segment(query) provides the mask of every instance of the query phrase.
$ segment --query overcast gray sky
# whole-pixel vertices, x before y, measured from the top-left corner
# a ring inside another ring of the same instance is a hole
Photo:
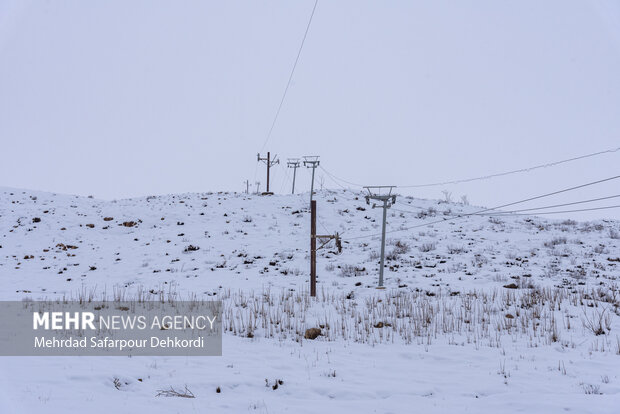
[[[320,1],[284,106],[266,149],[285,158],[319,154],[323,166],[334,175],[356,183],[405,185],[471,177],[520,168],[620,146],[620,3],[613,1]],[[0,5],[0,137],[3,155],[0,164],[0,185],[111,198],[178,192],[219,190],[242,191],[244,179],[265,182],[263,165],[257,168],[256,155],[267,136],[315,1],[53,1],[1,0]],[[619,174],[619,152],[543,170],[467,184],[401,191],[418,197],[439,198],[445,188],[457,198],[466,193],[473,204],[490,206]],[[619,181],[524,206],[528,207],[617,194]],[[274,169],[272,187],[277,192],[289,192],[290,184],[281,165]],[[620,217],[617,210],[582,215],[578,218]],[[298,189],[309,191],[307,171],[298,172]],[[339,188],[325,176],[325,186]],[[620,204],[617,199],[598,204]]]

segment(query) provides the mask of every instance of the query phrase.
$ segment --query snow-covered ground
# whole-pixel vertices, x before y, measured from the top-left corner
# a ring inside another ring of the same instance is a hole
[[[182,296],[192,293],[224,301],[224,335],[223,357],[0,357],[0,412],[133,412],[148,407],[149,412],[297,412],[440,412],[617,413],[620,406],[620,223],[613,221],[579,222],[522,216],[459,215],[477,212],[480,207],[403,197],[389,211],[385,290],[377,290],[381,211],[367,206],[362,195],[345,190],[318,192],[318,233],[342,235],[344,249],[339,255],[332,242],[318,251],[318,298],[308,298],[310,219],[307,194],[265,196],[225,193],[182,194],[113,201],[4,188],[0,192],[0,300],[70,297],[144,291]],[[157,397],[159,390],[188,387],[196,398]],[[323,335],[314,340],[304,340],[305,328],[321,327]]]

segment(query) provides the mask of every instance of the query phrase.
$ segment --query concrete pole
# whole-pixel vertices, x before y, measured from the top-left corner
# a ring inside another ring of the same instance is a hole
[[[316,294],[316,200],[311,200],[311,244],[310,248],[311,252],[310,257],[311,261],[310,276],[310,295],[315,298]]]
[[[266,192],[269,193],[269,179],[270,165],[271,167],[270,160],[270,152],[268,152],[267,155],[267,179],[266,188]]]
[[[386,220],[387,206],[388,200],[384,200],[383,211],[382,237],[381,250],[380,266],[379,283],[379,287],[383,287],[384,262],[385,250],[386,228]]]

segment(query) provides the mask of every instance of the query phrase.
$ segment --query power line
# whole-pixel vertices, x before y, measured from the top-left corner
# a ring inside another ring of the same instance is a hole
[[[616,148],[610,149],[597,152],[580,156],[562,160],[514,170],[493,174],[471,178],[456,180],[432,183],[402,186],[399,187],[404,188],[413,188],[437,186],[443,185],[456,184],[489,179],[514,174],[518,173],[529,172],[538,169],[551,167],[570,162],[588,158],[608,153],[614,153],[620,150],[620,146]]]
[[[364,187],[364,185],[356,183],[350,182],[346,180],[339,178],[334,175],[326,170],[323,166],[320,166],[320,167],[326,174],[332,178],[332,181],[336,182],[337,184],[343,188],[345,188],[337,182],[335,181],[337,180],[345,183],[351,185],[359,187]]]
[[[536,212],[527,214],[527,213],[503,214],[494,214],[491,216],[519,216],[532,215],[555,214],[566,213],[577,212],[581,212],[599,210],[611,209],[616,208],[620,208],[620,205],[613,205],[611,206],[607,206],[591,208],[583,209],[565,210],[545,212]]]
[[[282,165],[282,168],[284,168],[284,173],[281,185],[280,193],[283,193],[284,186],[287,184],[290,179],[288,173],[287,168]]]
[[[531,201],[542,198],[551,196],[570,191],[605,182],[620,178],[620,175],[607,178],[564,189],[549,193],[513,202],[490,208],[483,209],[475,212],[451,217],[443,219],[404,228],[389,231],[386,233],[391,233],[409,230],[444,222],[448,220],[465,218],[471,216],[478,215],[485,212],[495,210],[506,207]],[[348,238],[350,240],[376,236],[374,235],[366,235]]]
[[[330,179],[331,180],[340,187],[344,190],[352,190],[349,188],[347,188],[343,186],[337,181],[321,166],[319,166],[327,175]]]
[[[326,226],[325,226],[321,220],[317,220],[319,223],[328,234],[329,232],[329,231]]]
[[[295,60],[294,64],[291,71],[282,97],[277,110],[271,126],[266,139],[264,143],[259,152],[262,152],[267,144],[271,136],[275,126],[284,102],[291,83],[292,79],[303,49],[315,12],[319,0],[315,0],[314,6],[307,25],[304,35]]]
[[[349,191],[355,194],[356,192],[355,190],[348,188],[347,188],[343,186],[332,178],[329,174],[325,171],[328,175],[328,179],[329,178],[336,184],[342,188],[343,193],[347,191]],[[338,196],[346,200],[351,201],[359,201],[359,199],[357,200],[347,197],[346,196],[342,194],[338,194]],[[321,168],[320,165],[319,168]]]
[[[510,215],[514,213],[529,211],[534,211],[547,209],[552,208],[568,206],[587,203],[615,198],[620,197],[620,195],[614,195],[612,196],[603,197],[592,199],[579,201],[540,207],[507,211],[500,211],[489,215]],[[537,213],[531,213],[534,214],[539,214]]]
[[[516,213],[525,212],[534,212],[528,215],[535,215],[540,214],[535,211],[542,210],[552,208],[568,206],[588,203],[598,201],[606,200],[620,197],[620,195],[614,195],[610,196],[572,202],[531,208],[506,211],[499,211],[489,214],[479,214],[477,215],[493,216],[512,215]],[[404,213],[419,214],[420,212],[413,211],[409,210],[404,210],[393,208],[393,210],[399,212]],[[455,217],[459,217],[461,214],[447,214],[444,210],[443,215],[446,216]],[[426,210],[425,208],[416,206],[409,206],[415,208],[416,208],[422,211]],[[544,213],[547,214],[552,214],[550,213]]]
[[[493,174],[470,178],[431,183],[408,185],[399,185],[398,188],[417,188],[456,184],[489,179],[514,174],[528,172],[538,169],[551,167],[570,162],[584,159],[610,153],[615,153],[620,151],[620,147],[618,147],[571,158],[519,169]],[[320,167],[325,171],[325,173],[331,176],[332,178],[347,184],[359,187],[363,187],[363,185],[345,180],[334,175],[325,170],[324,167]]]

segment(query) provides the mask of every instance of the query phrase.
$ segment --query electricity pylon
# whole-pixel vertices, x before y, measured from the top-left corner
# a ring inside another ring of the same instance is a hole
[[[320,161],[318,160],[319,156],[305,156],[303,157],[304,159],[303,164],[308,168],[312,168],[312,179],[311,184],[310,201],[312,204],[313,196],[314,178],[315,174],[315,170],[318,165],[319,167]]]
[[[292,168],[294,169],[292,185],[292,194],[294,194],[295,189],[296,169],[300,166],[300,162],[299,159],[288,159],[287,164],[287,168]]]
[[[390,194],[395,186],[366,186],[365,188],[369,194],[365,198],[367,204],[370,204],[370,199],[382,202],[382,205],[372,204],[372,208],[379,207],[383,208],[382,240],[381,245],[381,253],[379,279],[379,288],[383,288],[383,281],[385,248],[386,226],[386,217],[387,209],[391,207],[396,202],[396,195]],[[387,194],[379,194],[383,191],[387,191]]]
[[[257,154],[257,159],[260,163],[260,161],[264,161],[266,163],[267,169],[267,173],[266,190],[265,195],[273,194],[274,193],[270,193],[269,187],[270,183],[270,167],[276,164],[279,164],[279,159],[277,159],[277,155],[275,155],[273,160],[270,159],[270,152],[268,152],[266,158],[262,158],[260,157],[260,153]]]

